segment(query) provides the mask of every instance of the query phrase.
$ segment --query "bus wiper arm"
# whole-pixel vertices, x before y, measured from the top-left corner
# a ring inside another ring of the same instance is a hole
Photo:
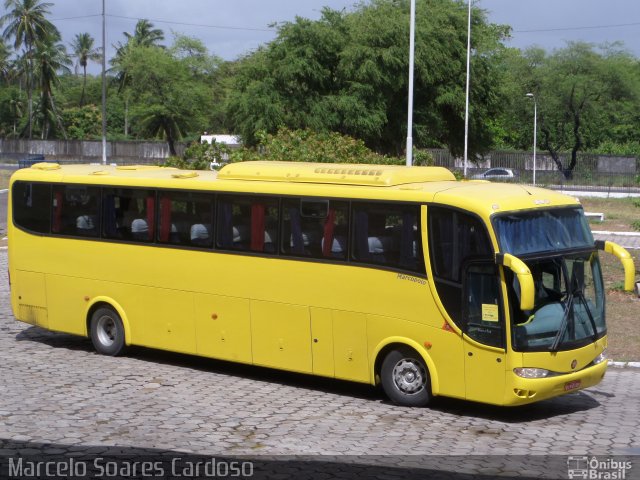
[[[587,314],[589,320],[592,327],[593,332],[592,337],[595,342],[598,336],[597,327],[590,308],[583,293],[579,292],[577,295]]]
[[[569,317],[572,313],[574,300],[574,296],[572,292],[568,294],[567,302],[565,306],[565,310],[560,327],[558,331],[550,348],[550,351],[555,352],[558,350],[561,339],[563,337],[568,325]]]

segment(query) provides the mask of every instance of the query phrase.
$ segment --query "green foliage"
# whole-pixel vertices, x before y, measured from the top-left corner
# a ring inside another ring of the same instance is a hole
[[[605,152],[615,154],[636,154],[640,135],[637,126],[640,103],[640,71],[637,67],[637,60],[616,45],[597,47],[587,43],[576,42],[549,53],[537,48],[529,49],[524,52],[515,51],[504,57],[504,73],[506,81],[503,87],[505,107],[498,123],[501,129],[501,145],[519,149],[531,149],[533,134],[534,103],[531,98],[525,98],[526,93],[534,93],[538,109],[538,146],[549,153],[555,160],[557,168],[568,178],[572,177],[579,152],[588,151]],[[569,151],[568,161],[562,161],[560,154]]]
[[[207,143],[193,142],[185,150],[183,157],[170,157],[164,165],[165,166],[194,170],[206,170],[210,169],[213,163],[219,165],[226,161],[229,157],[230,150],[228,146],[224,144],[218,143],[214,140],[211,144]]]
[[[81,107],[74,107],[63,110],[62,115],[62,121],[67,133],[68,138],[80,140],[87,139],[97,138],[101,137],[102,131],[102,117],[100,108],[95,105],[86,105]]]
[[[27,99],[25,94],[22,90],[15,86],[0,88],[0,136],[13,137],[17,137],[19,132],[23,129],[26,119],[26,111]]]
[[[634,230],[639,231],[640,231],[640,220],[633,221],[631,225]]]
[[[638,208],[640,208],[640,198],[634,198],[633,201],[633,205]]]
[[[408,73],[409,1],[374,0],[369,3],[359,3],[351,14],[325,8],[319,21],[300,19],[279,25],[277,40],[239,62],[234,87],[228,98],[228,112],[232,130],[240,134],[248,145],[255,145],[260,141],[256,132],[263,131],[273,134],[282,126],[295,130],[335,131],[363,140],[367,146],[381,152],[400,155],[405,147]],[[447,146],[455,153],[462,152],[464,136],[466,33],[466,7],[459,2],[447,0],[418,0],[417,9],[414,121],[416,146],[421,148]],[[471,94],[470,146],[473,154],[485,151],[492,144],[492,133],[485,120],[494,116],[501,108],[498,87],[501,82],[497,60],[502,54],[501,40],[507,29],[488,24],[484,12],[475,8],[473,15],[473,51],[472,68],[474,72]]]
[[[205,128],[205,111],[209,99],[208,90],[203,82],[194,81],[184,60],[174,58],[168,50],[159,47],[133,46],[123,61],[122,67],[126,70],[131,81],[129,88],[134,105],[130,108],[132,122],[137,125],[139,134],[153,137],[166,139],[169,144],[171,154],[175,156],[175,142],[181,139],[190,131],[199,131]]]
[[[247,147],[231,152],[231,161],[262,160],[274,160],[308,162],[337,163],[399,164],[404,163],[401,158],[380,155],[372,151],[365,146],[363,141],[333,132],[315,132],[309,129],[295,130],[280,128],[276,134],[270,134],[263,131],[257,133],[259,142],[256,148]]]

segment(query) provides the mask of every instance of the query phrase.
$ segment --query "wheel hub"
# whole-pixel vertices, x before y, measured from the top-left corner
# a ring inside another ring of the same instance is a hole
[[[420,364],[414,360],[410,359],[401,359],[395,366],[393,370],[393,377],[395,385],[403,394],[414,394],[419,392],[425,388],[426,380],[426,374]]]
[[[101,343],[106,346],[110,346],[114,343],[116,336],[116,325],[113,319],[107,316],[102,316],[98,321],[97,328],[97,332],[98,338]]]

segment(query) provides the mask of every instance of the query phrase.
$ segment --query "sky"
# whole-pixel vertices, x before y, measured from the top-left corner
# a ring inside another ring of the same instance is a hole
[[[137,20],[143,18],[150,20],[156,28],[164,29],[167,45],[172,39],[172,31],[198,38],[204,42],[210,52],[227,60],[235,59],[254,50],[261,45],[275,38],[275,30],[269,26],[274,23],[294,20],[296,16],[317,19],[323,6],[339,10],[353,8],[355,0],[105,0],[106,12],[108,59],[113,53],[113,44],[124,41],[123,32],[133,32]],[[585,41],[597,44],[608,42],[622,41],[630,52],[640,58],[640,3],[636,0],[473,0],[473,5],[487,11],[490,22],[510,25],[514,31],[508,46],[523,48],[536,45],[551,50],[565,46],[567,41]],[[96,40],[96,46],[101,45],[102,25],[102,0],[44,0],[53,4],[50,18],[62,33],[63,40],[68,46],[76,33],[89,32]],[[100,72],[99,65],[92,65],[90,73]],[[0,6],[0,16],[6,12]]]

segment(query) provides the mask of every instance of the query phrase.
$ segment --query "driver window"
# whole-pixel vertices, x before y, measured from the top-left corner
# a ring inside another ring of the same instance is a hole
[[[483,264],[472,264],[467,268],[465,280],[465,297],[466,301],[465,332],[469,337],[478,342],[487,345],[497,347],[504,347],[503,322],[502,309],[500,305],[500,289],[499,276],[495,265],[485,263]]]

